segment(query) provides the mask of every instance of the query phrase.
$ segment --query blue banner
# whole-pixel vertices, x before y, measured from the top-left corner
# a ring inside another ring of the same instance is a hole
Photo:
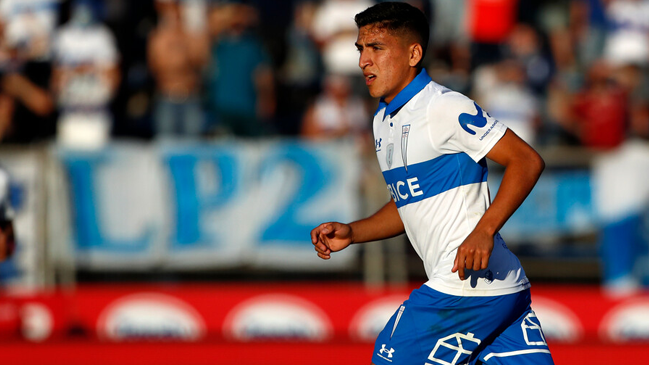
[[[242,265],[253,265],[291,269],[328,268],[335,269],[350,263],[355,249],[336,255],[336,259],[326,264],[316,256],[310,241],[310,230],[322,222],[335,220],[346,222],[359,218],[359,204],[358,183],[360,163],[356,148],[352,143],[306,144],[295,141],[271,141],[252,143],[235,141],[210,144],[165,143],[150,145],[114,144],[100,151],[85,153],[62,150],[58,153],[68,180],[72,216],[70,234],[78,264],[91,268],[146,269],[153,266],[181,269],[195,269]]]

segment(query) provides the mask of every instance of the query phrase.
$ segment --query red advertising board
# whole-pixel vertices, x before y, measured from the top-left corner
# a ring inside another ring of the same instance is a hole
[[[70,291],[0,296],[0,348],[6,356],[41,355],[48,357],[65,348],[76,347],[74,354],[110,352],[139,353],[138,357],[150,350],[150,363],[167,363],[184,352],[202,351],[206,358],[238,359],[237,364],[254,363],[256,357],[284,349],[294,357],[311,352],[333,351],[364,362],[368,361],[375,336],[412,288],[370,290],[358,284],[314,283],[299,284],[103,285],[82,286]],[[542,324],[555,358],[581,362],[580,357],[595,353],[600,361],[618,351],[620,356],[649,356],[649,292],[622,297],[608,297],[599,287],[567,286],[535,286],[532,290],[533,306]],[[284,358],[282,364],[290,364],[292,360]],[[110,355],[101,359],[109,364]],[[159,356],[170,361],[155,361]],[[237,356],[236,348],[243,352]]]

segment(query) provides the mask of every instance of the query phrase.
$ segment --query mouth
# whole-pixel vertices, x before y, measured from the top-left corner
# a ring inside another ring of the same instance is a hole
[[[364,75],[365,77],[366,85],[368,85],[368,86],[373,83],[373,82],[376,78],[376,75],[370,74],[366,74]]]

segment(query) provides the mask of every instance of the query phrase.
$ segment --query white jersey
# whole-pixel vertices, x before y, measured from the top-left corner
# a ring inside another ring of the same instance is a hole
[[[377,158],[392,197],[396,204],[410,242],[424,263],[430,287],[445,294],[461,296],[492,296],[514,293],[528,288],[530,284],[516,256],[509,251],[499,234],[495,238],[494,246],[488,269],[477,271],[467,270],[467,280],[461,281],[456,273],[451,272],[458,247],[472,231],[490,205],[485,156],[506,132],[507,127],[493,118],[467,97],[437,84],[423,71],[388,104],[381,102],[373,122]]]

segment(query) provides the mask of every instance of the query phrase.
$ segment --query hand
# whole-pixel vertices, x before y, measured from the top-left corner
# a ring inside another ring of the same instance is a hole
[[[457,272],[461,281],[466,279],[464,270],[467,269],[476,271],[488,268],[489,259],[493,249],[494,243],[494,237],[488,233],[478,232],[474,230],[464,241],[458,248],[452,271],[453,273]]]
[[[351,225],[335,222],[322,223],[311,231],[311,239],[319,257],[326,260],[329,259],[332,252],[336,252],[341,250],[353,243],[353,242]]]

